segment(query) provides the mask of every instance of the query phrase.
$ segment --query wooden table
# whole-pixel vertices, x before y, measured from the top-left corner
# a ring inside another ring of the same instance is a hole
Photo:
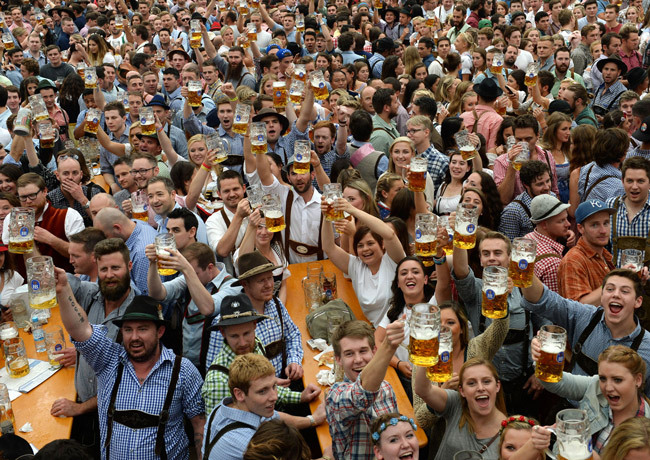
[[[69,439],[71,431],[72,417],[61,418],[50,416],[50,410],[55,399],[66,398],[74,401],[76,397],[76,392],[74,384],[74,367],[61,369],[47,380],[28,393],[22,395],[12,402],[16,423],[15,429],[16,433],[40,449],[46,444],[55,439]],[[36,353],[32,333],[25,333],[21,328],[19,334],[24,341],[28,357],[48,361],[47,353]],[[67,346],[72,346],[68,342],[67,334],[60,318],[59,307],[51,309],[52,315],[45,328],[51,325],[57,325],[62,327],[66,338]],[[34,429],[29,433],[22,433],[17,430],[29,421]]]
[[[306,321],[307,310],[305,304],[302,284],[302,280],[306,275],[306,263],[289,265],[291,275],[287,280],[287,298],[286,307],[292,319],[299,328],[302,335],[304,357],[302,365],[304,370],[303,380],[305,385],[312,383],[318,385],[315,375],[326,367],[319,367],[318,362],[312,358],[318,354],[319,350],[314,350],[306,343],[311,337],[307,328]],[[337,276],[337,288],[338,298],[342,299],[353,311],[357,319],[367,321],[361,309],[350,280],[345,278],[343,273],[335,267],[330,260],[319,261],[323,266],[323,270],[327,272],[335,272]],[[414,410],[394,369],[389,366],[386,375],[385,380],[389,382],[395,393],[400,413],[410,417],[414,417]],[[323,423],[316,429],[321,448],[324,449],[332,444],[328,423]],[[417,430],[416,434],[420,447],[425,447],[428,441],[424,430]],[[323,399],[323,398],[319,398],[310,404],[313,413]],[[321,387],[325,393],[329,387]]]

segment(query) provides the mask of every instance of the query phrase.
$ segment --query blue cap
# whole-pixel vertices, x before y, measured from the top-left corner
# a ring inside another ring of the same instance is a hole
[[[605,211],[611,214],[616,210],[607,206],[605,202],[598,200],[587,200],[579,205],[575,212],[575,218],[577,223],[581,224],[590,216],[599,212]]]
[[[156,93],[147,105],[149,107],[156,106],[160,106],[167,110],[170,108],[165,101],[162,95]]]
[[[275,44],[270,44],[272,45],[267,46],[265,51],[267,55],[268,53],[269,55],[270,50],[275,49],[281,50],[282,49],[279,45]]]
[[[280,49],[276,54],[277,58],[280,60],[285,59],[283,58],[291,57],[293,56],[290,50],[286,49]]]

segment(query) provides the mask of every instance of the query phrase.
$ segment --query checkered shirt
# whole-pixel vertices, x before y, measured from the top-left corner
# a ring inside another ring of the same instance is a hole
[[[446,174],[449,168],[449,158],[445,155],[436,149],[433,144],[420,155],[427,160],[427,170],[433,182],[434,190],[437,190],[443,182]]]
[[[560,257],[555,257],[551,256],[535,262],[534,273],[548,288],[555,292],[559,292],[557,275],[564,247],[563,245],[552,239],[547,236],[543,235],[536,231],[534,231],[524,236],[537,242],[536,257],[547,254],[555,254]]]
[[[142,295],[148,295],[148,287],[147,280],[149,265],[149,261],[145,254],[145,249],[147,245],[154,243],[157,233],[155,229],[149,225],[139,220],[133,220],[136,224],[135,228],[125,243],[130,253],[130,259],[132,263],[131,274],[132,280]]]
[[[647,200],[640,212],[635,215],[630,219],[627,208],[625,204],[625,196],[610,198],[607,202],[608,207],[615,208],[616,211],[610,219],[611,223],[610,227],[611,231],[610,244],[613,245],[613,240],[615,236],[619,237],[623,236],[638,237],[643,239],[647,239],[650,232],[650,196]],[[620,269],[621,255],[621,249],[612,248],[612,255],[616,256],[617,265]],[[614,235],[614,219],[616,219],[615,223],[616,227],[616,235]],[[618,198],[618,203],[615,207],[614,205]],[[616,250],[616,254],[614,254],[613,250]]]
[[[373,453],[371,435],[371,425],[373,420],[381,415],[393,412],[398,412],[396,397],[389,383],[384,380],[377,392],[369,392],[362,387],[360,377],[354,383],[346,377],[342,382],[335,383],[327,394],[325,403],[326,415],[332,440],[332,446],[335,460],[367,460],[373,458]]]
[[[92,335],[86,342],[72,342],[96,372],[98,380],[98,390],[97,394],[101,440],[103,446],[106,438],[107,426],[107,414],[119,362],[124,363],[124,370],[115,403],[115,410],[137,410],[156,415],[161,413],[170,382],[176,355],[170,350],[162,346],[161,354],[143,384],[139,382],[132,364],[128,358],[124,347],[108,338],[106,326],[94,325]],[[169,411],[169,420],[165,428],[164,441],[168,458],[181,459],[189,459],[189,444],[184,428],[184,416],[190,419],[205,412],[200,392],[203,381],[198,371],[191,362],[183,358],[177,385]],[[157,427],[132,429],[114,421],[110,445],[111,458],[138,460],[149,460],[157,458],[154,452],[156,439]],[[102,448],[102,459],[106,459],[106,450]]]
[[[614,429],[613,414],[611,408],[612,407],[608,407],[609,417],[609,421],[608,425],[599,432],[596,439],[594,443],[594,450],[600,454],[608,441],[612,431]],[[634,417],[650,417],[650,406],[647,401],[642,398],[639,398],[639,409]]]
[[[526,191],[515,197],[515,200],[521,201],[525,205],[525,209],[520,203],[514,201],[510,203],[503,209],[498,230],[512,240],[518,237],[522,237],[534,230],[534,225],[530,220],[529,212],[532,200]]]
[[[614,109],[616,104],[614,103],[618,98],[622,92],[628,90],[620,81],[616,81],[613,85],[606,89],[605,90],[604,83],[597,89],[595,98],[593,102],[592,107],[599,106],[609,110],[611,105],[611,109]]]
[[[583,202],[588,199],[606,201],[610,198],[622,195],[625,193],[622,182],[622,175],[621,170],[611,164],[607,164],[601,167],[594,161],[581,167],[579,177],[578,192],[580,196],[580,201]],[[603,176],[611,176],[599,182],[588,194],[588,196],[583,196],[586,191]],[[587,182],[587,174],[590,175]]]

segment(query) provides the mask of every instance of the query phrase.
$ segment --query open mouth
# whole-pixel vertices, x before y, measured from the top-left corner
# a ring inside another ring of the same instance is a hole
[[[407,460],[411,460],[414,458],[414,454],[413,451],[409,451],[405,453],[398,456],[400,457],[397,458]]]
[[[623,305],[619,303],[615,302],[610,302],[609,307],[610,312],[614,314],[617,314],[621,312],[623,308]]]
[[[480,408],[488,408],[489,406],[490,400],[489,396],[485,395],[483,395],[476,397],[475,400],[477,404]]]
[[[607,400],[608,400],[610,404],[614,404],[615,405],[619,403],[620,401],[620,396],[616,395],[607,395]]]

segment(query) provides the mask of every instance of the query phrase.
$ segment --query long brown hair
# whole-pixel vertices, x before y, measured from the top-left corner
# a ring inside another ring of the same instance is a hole
[[[459,386],[462,387],[464,378],[464,373],[468,368],[478,366],[484,366],[488,368],[490,372],[497,382],[501,382],[497,371],[494,365],[489,361],[485,359],[476,357],[468,360],[463,364],[459,373]],[[475,426],[470,414],[467,401],[464,397],[461,397],[461,402],[462,414],[459,421],[459,428],[463,428],[466,423],[468,426],[468,431],[473,434],[475,431]],[[495,408],[505,414],[507,413],[503,394],[503,388],[500,388],[496,397]]]

